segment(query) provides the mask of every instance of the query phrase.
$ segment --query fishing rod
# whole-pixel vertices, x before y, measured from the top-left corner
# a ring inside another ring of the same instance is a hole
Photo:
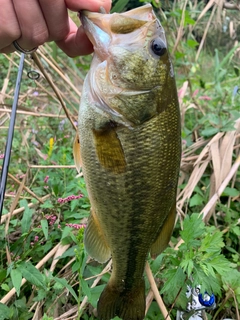
[[[10,120],[7,139],[4,156],[3,161],[1,176],[0,183],[0,223],[1,221],[2,211],[6,186],[8,171],[11,155],[12,142],[14,133],[14,128],[16,116],[18,101],[21,84],[25,55],[24,53],[21,53],[20,61],[18,71],[15,89],[11,115]]]

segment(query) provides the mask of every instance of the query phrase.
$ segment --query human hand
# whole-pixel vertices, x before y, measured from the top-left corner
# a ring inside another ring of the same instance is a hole
[[[108,13],[111,6],[111,0],[89,0],[85,1],[79,0],[5,0],[0,0],[0,53],[10,53],[16,50],[12,41],[17,41],[18,45],[25,50],[30,50],[46,42],[53,41],[68,55],[71,57],[88,54],[93,51],[92,45],[88,39],[81,26],[78,28],[68,15],[67,9],[78,12],[82,10],[86,10],[98,12],[102,5]]]

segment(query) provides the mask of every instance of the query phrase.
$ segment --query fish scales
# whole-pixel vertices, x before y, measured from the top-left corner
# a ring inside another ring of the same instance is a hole
[[[113,269],[111,277],[98,302],[98,317],[102,320],[109,320],[117,315],[124,320],[140,320],[144,318],[145,310],[145,289],[143,275],[146,261],[149,251],[154,258],[167,246],[173,229],[175,217],[176,191],[181,151],[180,130],[180,120],[177,93],[171,62],[167,51],[163,29],[153,13],[151,5],[146,5],[123,14],[101,14],[85,12],[80,16],[85,30],[94,46],[95,53],[91,68],[85,80],[79,112],[79,135],[81,163],[91,205],[91,212],[84,240],[86,249],[90,256],[102,263],[112,257]],[[159,44],[157,54],[151,52],[154,43]],[[118,30],[117,19],[126,22],[126,27],[121,23]],[[159,55],[159,45],[161,50]]]

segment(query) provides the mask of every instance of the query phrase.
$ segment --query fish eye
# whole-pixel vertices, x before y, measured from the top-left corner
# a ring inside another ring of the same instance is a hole
[[[159,38],[155,39],[151,42],[151,48],[154,53],[158,56],[161,56],[165,54],[166,50],[166,44]]]

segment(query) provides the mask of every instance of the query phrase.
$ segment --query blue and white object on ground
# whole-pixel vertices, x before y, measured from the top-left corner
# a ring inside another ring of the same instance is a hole
[[[178,310],[176,320],[202,320],[205,318],[204,315],[207,310],[211,310],[215,308],[216,307],[215,298],[214,294],[210,295],[206,292],[203,296],[200,292],[200,285],[195,288],[188,286],[187,289],[186,295],[189,300],[186,311],[182,311]]]

